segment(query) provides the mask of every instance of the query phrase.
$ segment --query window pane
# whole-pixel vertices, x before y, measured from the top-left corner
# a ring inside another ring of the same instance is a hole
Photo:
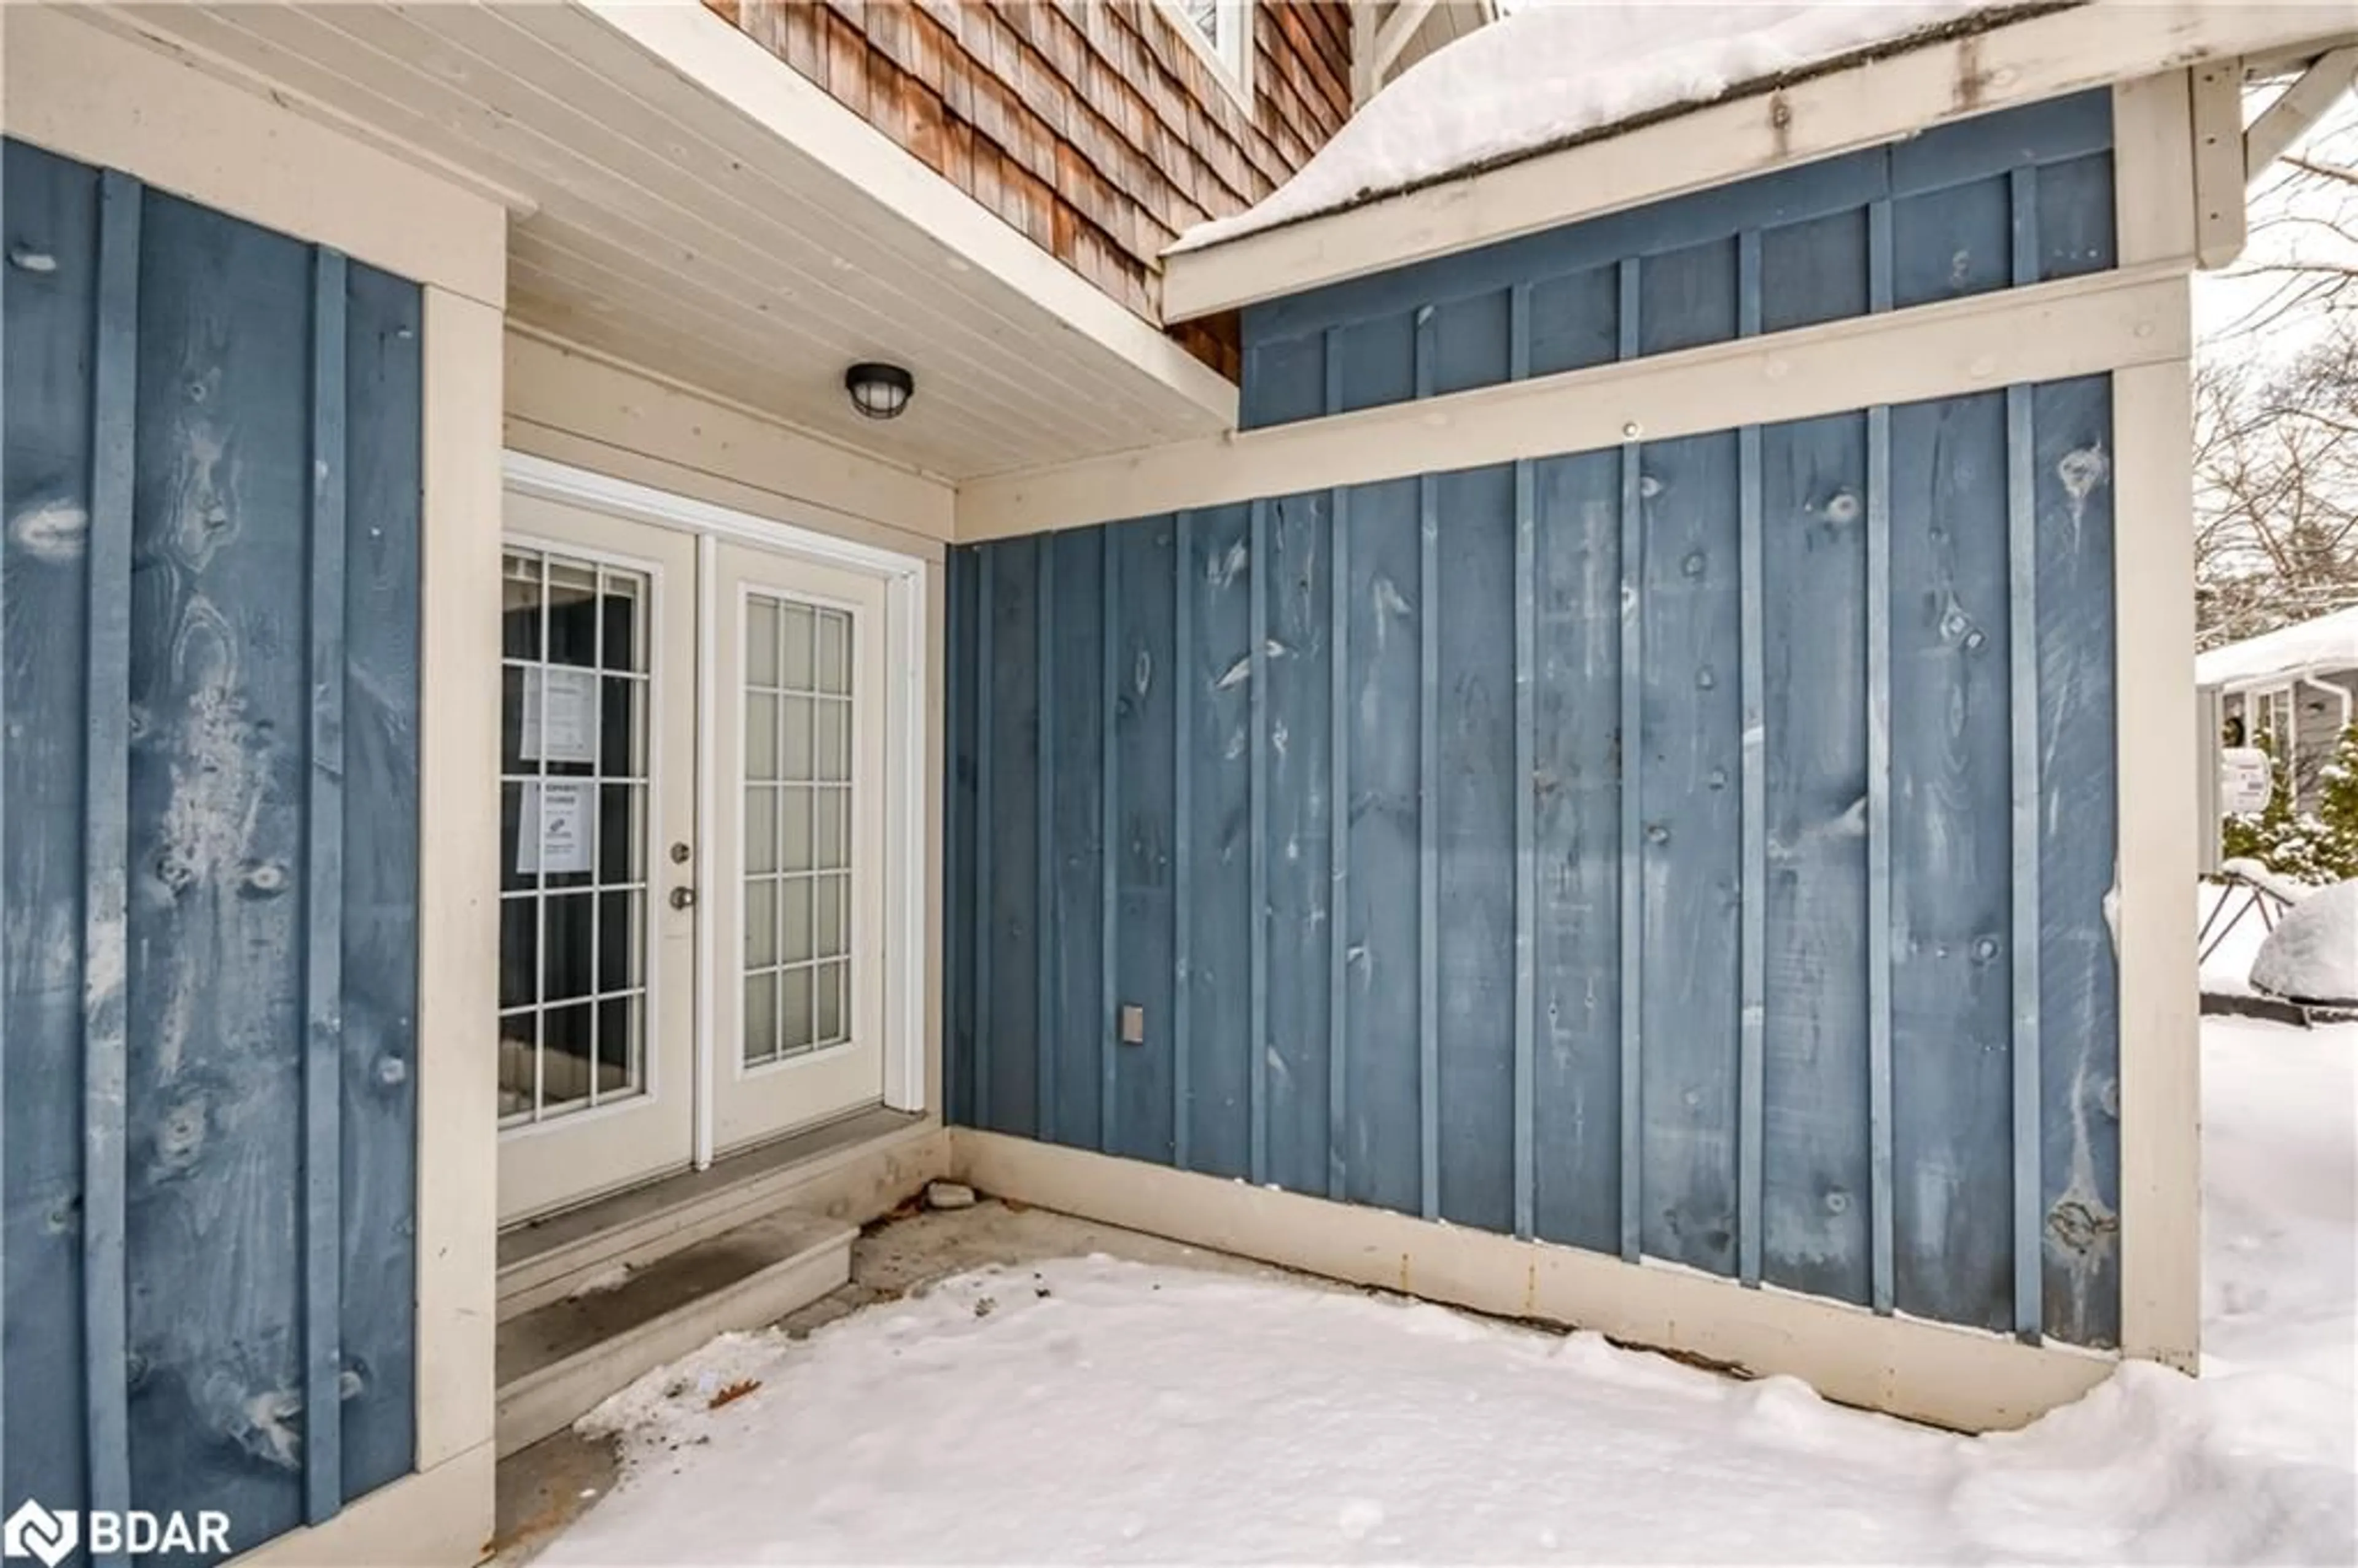
[[[598,568],[559,557],[549,560],[547,587],[548,662],[556,665],[590,666],[596,664],[598,627],[596,610],[598,600]]]
[[[535,1000],[538,940],[538,902],[527,897],[503,899],[501,903],[500,968],[500,1007],[503,1010],[531,1005]]]
[[[752,875],[777,870],[778,841],[777,822],[779,792],[773,785],[755,784],[747,786],[744,797],[743,834],[745,871]]]
[[[503,591],[503,653],[505,657],[537,661],[540,656],[541,558],[536,553],[511,551],[504,556]]]
[[[780,864],[784,871],[806,871],[812,866],[812,796],[814,793],[809,787],[789,787],[781,790]]]
[[[588,1098],[596,1053],[596,1009],[585,1003],[547,1010],[544,1016],[540,1064],[541,1108],[544,1115],[553,1108]]]
[[[789,877],[782,882],[779,921],[781,961],[788,963],[805,962],[812,957],[812,883],[808,877]]]
[[[824,1044],[838,1041],[845,1036],[844,1015],[844,986],[847,966],[839,962],[822,965],[817,970],[817,1014],[816,1035],[818,1042]]]
[[[746,665],[744,678],[748,686],[774,687],[778,682],[779,623],[775,602],[757,596],[747,600],[745,608],[746,630]]]
[[[822,780],[843,782],[850,779],[850,754],[851,705],[846,701],[823,701],[817,706],[817,777]]]
[[[768,972],[747,976],[744,982],[744,1011],[742,1058],[749,1065],[771,1059],[777,1053],[777,975]]]
[[[788,969],[780,975],[779,1006],[783,1049],[788,1053],[806,1049],[812,1043],[811,992],[811,969]]]
[[[778,777],[779,699],[763,691],[747,694],[743,769],[748,779],[767,780]]]
[[[820,869],[840,869],[848,864],[847,849],[849,792],[838,787],[817,791],[816,861]]]
[[[808,606],[786,602],[784,606],[780,638],[781,684],[789,689],[809,691],[815,687],[814,636],[814,613]]]
[[[817,685],[821,692],[849,696],[850,689],[849,664],[850,619],[840,611],[826,611],[818,612]]]
[[[779,776],[792,780],[807,780],[813,776],[814,739],[813,702],[809,697],[796,695],[781,697],[783,707],[779,720],[784,762]]]
[[[776,909],[776,884],[769,880],[750,881],[743,889],[744,966],[748,970],[773,967],[778,962],[778,922]]]
[[[603,574],[601,668],[611,671],[643,672],[643,613],[645,580],[640,574],[609,568]]]

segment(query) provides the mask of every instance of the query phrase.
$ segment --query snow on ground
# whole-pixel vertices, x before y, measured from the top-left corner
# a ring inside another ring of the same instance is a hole
[[[548,1551],[549,1564],[871,1562],[2350,1562],[2358,1546],[2358,1440],[2353,1440],[2353,1074],[2358,1026],[2308,1032],[2240,1019],[2205,1022],[2207,1375],[2200,1383],[2140,1365],[2022,1433],[1971,1440],[1828,1405],[1790,1378],[1739,1384],[1579,1334],[1563,1338],[1362,1294],[1088,1259],[962,1276],[919,1298],[863,1312],[802,1342],[734,1335],[623,1392],[584,1424],[622,1434],[626,1477]]]
[[[1738,87],[1923,33],[1994,6],[1993,0],[1879,0],[1877,4],[1606,3],[1603,0],[1555,0],[1529,5],[1420,61],[1370,101],[1284,186],[1243,213],[1195,225],[1172,248],[1182,251],[1206,246],[1531,153],[1665,108],[1707,103]]]

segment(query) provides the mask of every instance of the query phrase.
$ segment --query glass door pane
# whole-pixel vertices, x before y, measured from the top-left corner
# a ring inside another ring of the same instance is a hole
[[[503,582],[499,1084],[503,1126],[543,1121],[640,1094],[645,1087],[650,677],[648,638],[649,582],[642,573],[539,550],[510,548],[504,557]]]
[[[851,661],[853,620],[848,611],[751,591],[745,598],[743,656],[743,868],[741,889],[743,1003],[740,1060],[755,1067],[844,1044],[849,1040],[852,742],[856,715]]]

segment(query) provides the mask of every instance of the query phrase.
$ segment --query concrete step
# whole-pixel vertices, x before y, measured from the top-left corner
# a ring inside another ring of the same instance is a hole
[[[643,1271],[667,1256],[785,1206],[840,1213],[852,1219],[871,1217],[942,1171],[921,1160],[888,1158],[880,1173],[890,1192],[868,1194],[858,1175],[876,1152],[917,1149],[928,1134],[922,1119],[896,1111],[872,1108],[726,1158],[705,1170],[686,1172],[508,1228],[498,1238],[498,1318],[503,1323],[630,1272]]]
[[[720,1333],[763,1326],[848,1283],[856,1227],[840,1221],[784,1208],[698,1241],[629,1273],[619,1283],[548,1302],[501,1323],[497,1335],[497,1450],[509,1454],[561,1429],[642,1375],[696,1349]]]

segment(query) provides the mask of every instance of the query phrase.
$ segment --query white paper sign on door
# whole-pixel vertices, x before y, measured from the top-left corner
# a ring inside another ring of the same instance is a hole
[[[522,760],[565,763],[588,763],[596,761],[597,678],[595,672],[561,667],[527,666],[524,671],[522,730],[519,749]]]
[[[537,871],[551,876],[591,871],[591,787],[587,782],[547,781],[524,788],[518,838],[517,873],[528,876]]]

